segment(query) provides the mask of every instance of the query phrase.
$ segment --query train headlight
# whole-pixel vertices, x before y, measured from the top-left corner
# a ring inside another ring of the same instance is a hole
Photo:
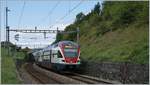
[[[80,62],[80,60],[77,60],[77,62]]]
[[[80,60],[77,60],[77,63],[80,64]]]

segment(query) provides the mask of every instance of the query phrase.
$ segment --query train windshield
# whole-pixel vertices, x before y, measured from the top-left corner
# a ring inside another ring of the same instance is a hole
[[[64,53],[65,57],[77,57],[78,56],[77,49],[64,49]]]

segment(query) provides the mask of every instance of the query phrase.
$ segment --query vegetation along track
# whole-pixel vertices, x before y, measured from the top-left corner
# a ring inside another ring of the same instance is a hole
[[[39,83],[44,84],[58,84],[62,83],[58,81],[50,78],[50,77],[34,69],[32,64],[26,64],[25,67],[26,71],[32,76],[33,76],[35,80],[37,80]]]

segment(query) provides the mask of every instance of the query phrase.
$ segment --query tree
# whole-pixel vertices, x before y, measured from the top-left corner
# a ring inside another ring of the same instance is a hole
[[[85,15],[81,12],[80,13],[76,15],[76,21],[74,22],[79,22],[83,19]]]
[[[93,11],[95,12],[93,13],[97,13],[99,15],[101,11],[100,6],[101,8],[99,1],[95,6]]]

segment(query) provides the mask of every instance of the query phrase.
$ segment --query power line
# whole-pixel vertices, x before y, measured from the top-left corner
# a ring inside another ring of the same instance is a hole
[[[24,1],[21,12],[19,19],[18,26],[19,29],[19,25],[20,26],[23,14],[26,2]]]
[[[81,5],[81,3],[85,0],[81,0],[79,3],[70,10],[69,11],[68,13],[67,13],[62,17],[58,20],[55,22],[57,23],[64,19],[65,18],[72,12],[79,6]],[[51,28],[55,25],[54,24],[49,27]]]
[[[60,2],[59,0],[53,7],[51,10],[50,8],[50,10],[47,15],[48,16],[46,16],[41,19],[42,22],[46,20],[49,15],[53,13],[53,12],[56,8]],[[39,23],[37,26],[39,26],[41,24]]]

